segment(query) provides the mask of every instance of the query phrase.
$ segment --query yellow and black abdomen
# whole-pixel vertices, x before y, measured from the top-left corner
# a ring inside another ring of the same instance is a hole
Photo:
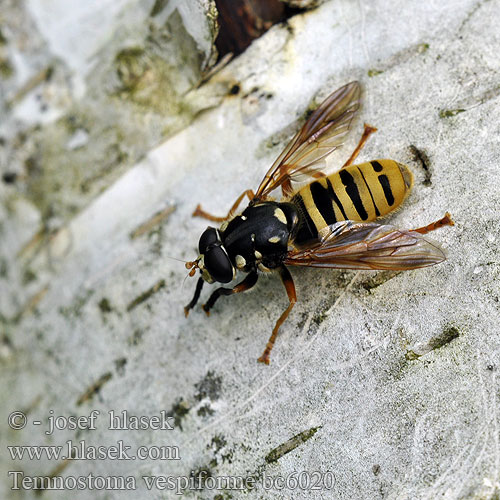
[[[323,177],[303,187],[293,195],[290,201],[298,208],[300,220],[299,228],[294,240],[299,245],[309,240],[317,238],[318,230],[342,220],[365,221],[371,221],[384,216],[399,207],[410,191],[413,181],[413,177],[408,167],[392,160],[382,159],[346,167],[334,174]]]

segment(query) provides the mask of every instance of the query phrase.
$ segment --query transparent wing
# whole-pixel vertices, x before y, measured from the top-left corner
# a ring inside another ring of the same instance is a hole
[[[355,81],[345,85],[334,92],[313,112],[302,128],[294,137],[268,171],[255,194],[255,201],[265,199],[271,191],[282,185],[283,194],[291,192],[291,181],[314,175],[324,166],[321,160],[340,146],[349,130],[353,119],[360,106],[361,89],[359,83]]]
[[[435,265],[445,260],[446,256],[442,248],[436,243],[424,237],[419,232],[402,230],[389,225],[382,225],[375,223],[359,223],[351,221],[342,221],[327,227],[320,232],[319,242],[308,248],[289,252],[284,262],[289,265],[330,268],[380,270],[406,270]]]

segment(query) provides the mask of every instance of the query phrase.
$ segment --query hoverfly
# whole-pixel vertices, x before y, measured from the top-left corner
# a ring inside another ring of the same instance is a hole
[[[276,322],[264,351],[258,360],[269,365],[271,352],[279,329],[296,302],[295,286],[287,266],[373,270],[406,270],[434,265],[446,260],[444,251],[435,243],[421,236],[444,225],[454,225],[448,212],[443,218],[424,227],[411,230],[401,230],[389,225],[372,222],[396,210],[408,195],[413,183],[413,175],[407,166],[392,160],[384,159],[353,165],[354,161],[370,134],[377,130],[365,124],[364,132],[354,152],[338,172],[327,176],[321,172],[324,158],[339,147],[349,130],[360,105],[361,88],[358,82],[351,82],[332,93],[311,115],[264,176],[256,192],[247,189],[237,199],[225,217],[216,217],[207,213],[198,205],[193,215],[222,223],[218,229],[210,226],[203,232],[199,240],[199,258],[185,264],[191,277],[199,269],[200,275],[192,301],[184,308],[186,316],[198,301],[204,282],[230,283],[235,278],[238,270],[248,274],[233,288],[216,288],[202,308],[208,314],[221,295],[230,295],[248,290],[256,284],[259,272],[278,272],[286,290],[290,304]],[[237,216],[237,208],[246,195],[250,200],[246,209]],[[269,196],[276,188],[281,188],[282,198],[278,201]],[[309,179],[310,183],[294,189],[292,182],[303,181]]]

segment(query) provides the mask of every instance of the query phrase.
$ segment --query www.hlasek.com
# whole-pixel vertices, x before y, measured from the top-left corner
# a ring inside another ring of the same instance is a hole
[[[121,461],[136,460],[181,460],[179,446],[161,445],[138,446],[132,453],[132,446],[125,444],[123,440],[117,440],[116,445],[104,446],[97,446],[88,444],[83,440],[76,442],[68,439],[64,445],[17,445],[7,446],[11,459],[20,461],[24,459],[35,460],[40,460],[45,458],[49,460],[117,460]]]
[[[319,491],[332,489],[335,483],[335,478],[332,472],[304,471],[291,473],[285,476],[271,476],[264,473],[252,476],[207,476],[206,473],[192,471],[191,476],[169,476],[165,475],[151,476],[142,476],[141,479],[148,490],[166,490],[174,492],[178,495],[182,495],[189,490],[193,491],[200,490],[249,491],[257,487],[261,488],[266,491],[301,490]],[[22,471],[8,471],[12,482],[11,490],[84,490],[135,490],[138,486],[136,478],[132,476],[98,476],[91,474],[84,476],[26,476]]]

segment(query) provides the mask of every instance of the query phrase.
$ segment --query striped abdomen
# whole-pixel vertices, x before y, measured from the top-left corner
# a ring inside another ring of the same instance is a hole
[[[398,207],[403,201],[411,189],[413,177],[409,169],[404,165],[391,160],[383,159],[349,166],[332,175],[323,177],[301,188],[290,200],[298,208],[301,220],[298,232],[294,240],[298,244],[316,238],[319,230],[338,221],[346,220],[361,221],[372,221],[389,213]]]

